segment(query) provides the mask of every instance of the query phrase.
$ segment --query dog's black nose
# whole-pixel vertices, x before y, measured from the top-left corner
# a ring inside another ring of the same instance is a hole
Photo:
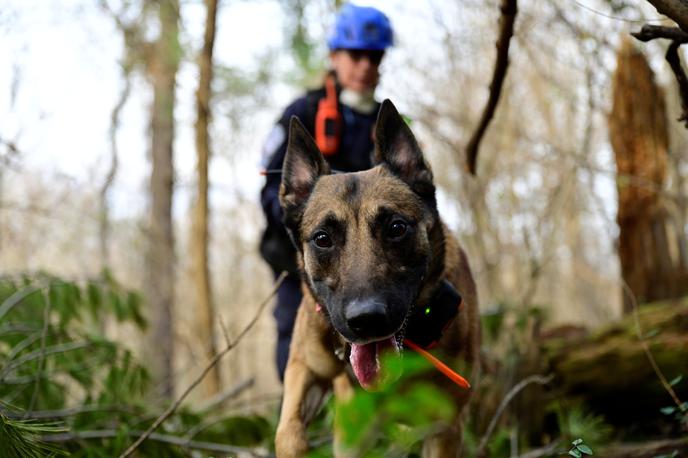
[[[356,300],[348,304],[345,314],[346,321],[350,329],[360,337],[365,338],[380,336],[388,333],[389,322],[386,308],[384,303],[376,300],[367,300]]]

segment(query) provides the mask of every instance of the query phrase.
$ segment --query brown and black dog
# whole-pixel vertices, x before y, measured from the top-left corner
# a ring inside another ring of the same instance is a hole
[[[366,389],[374,388],[380,375],[379,354],[383,351],[400,351],[411,314],[417,304],[427,304],[446,279],[464,296],[461,311],[441,336],[435,352],[455,368],[471,368],[471,377],[476,375],[480,336],[476,289],[465,254],[439,218],[432,173],[412,132],[390,101],[386,100],[381,107],[375,130],[375,167],[366,171],[333,175],[312,138],[296,118],[291,119],[289,142],[283,169],[280,197],[286,225],[297,248],[304,295],[297,317],[284,382],[284,396],[276,438],[277,458],[304,456],[307,451],[304,414],[309,390],[317,386],[333,386],[336,397],[348,397],[352,392],[349,373]],[[423,456],[454,457],[461,455],[461,420],[458,414],[454,422],[424,441]],[[470,396],[438,372],[430,377],[456,400],[459,412]],[[338,447],[335,430],[335,453]]]

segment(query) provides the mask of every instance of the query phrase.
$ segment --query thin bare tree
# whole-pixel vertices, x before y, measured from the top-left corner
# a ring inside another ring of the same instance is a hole
[[[195,141],[197,156],[197,195],[193,210],[193,219],[191,237],[192,277],[196,292],[196,304],[197,332],[203,346],[203,353],[209,359],[213,359],[217,353],[214,326],[214,307],[209,267],[208,253],[209,235],[208,168],[210,156],[209,129],[211,118],[210,100],[212,91],[211,86],[213,75],[213,52],[215,37],[218,0],[205,0],[206,10],[206,17],[203,47],[199,57],[199,83],[196,93],[196,103],[197,117],[195,125]],[[221,385],[220,366],[216,365],[211,368],[210,375],[202,383],[202,390],[206,396],[217,394]]]
[[[152,164],[150,184],[151,199],[146,266],[148,278],[146,291],[150,313],[149,351],[155,353],[149,356],[152,372],[161,383],[161,392],[164,397],[171,398],[174,394],[173,360],[174,354],[174,303],[175,265],[172,208],[174,174],[173,163],[173,145],[175,134],[174,116],[176,77],[181,55],[179,36],[180,5],[177,0],[151,1],[150,7],[156,9],[160,30],[147,63],[147,75],[153,90],[153,100],[150,115],[150,125]]]

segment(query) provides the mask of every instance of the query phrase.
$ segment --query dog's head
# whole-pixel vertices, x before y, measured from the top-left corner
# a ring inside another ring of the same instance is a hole
[[[375,128],[376,166],[370,170],[352,173],[331,174],[328,166],[312,138],[296,118],[291,120],[288,148],[283,169],[280,199],[285,214],[285,223],[296,246],[304,278],[314,297],[323,307],[333,326],[352,345],[351,360],[355,372],[364,388],[373,385],[379,368],[378,355],[384,347],[399,348],[406,320],[431,269],[434,245],[431,241],[431,233],[439,227],[432,173],[413,134],[392,103],[387,99],[382,105]]]

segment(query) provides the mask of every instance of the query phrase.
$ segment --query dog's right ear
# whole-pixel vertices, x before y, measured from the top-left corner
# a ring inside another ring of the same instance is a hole
[[[318,179],[322,175],[329,174],[329,167],[318,148],[314,140],[296,116],[292,116],[290,122],[289,137],[287,149],[282,171],[282,178],[279,196],[285,216],[285,223],[289,227],[291,222],[295,222],[301,214],[305,203],[309,197]]]

